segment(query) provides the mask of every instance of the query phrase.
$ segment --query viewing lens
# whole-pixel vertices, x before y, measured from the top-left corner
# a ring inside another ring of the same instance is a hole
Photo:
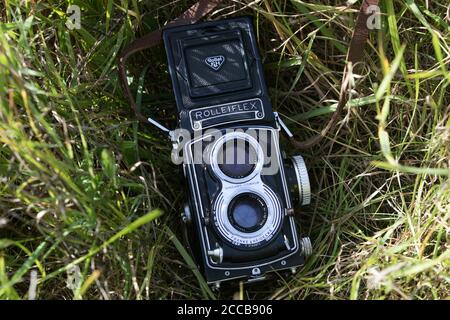
[[[228,215],[231,222],[234,227],[239,230],[245,232],[253,232],[261,228],[265,223],[267,219],[267,208],[265,203],[260,197],[255,194],[249,193],[245,193],[235,197],[231,202],[228,211]]]
[[[257,158],[256,150],[251,146],[249,142],[243,139],[232,139],[223,144],[218,154],[218,161],[220,170],[229,177],[236,179],[244,178],[252,173],[256,166]]]

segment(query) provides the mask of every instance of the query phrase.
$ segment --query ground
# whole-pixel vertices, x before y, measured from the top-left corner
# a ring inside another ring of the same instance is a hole
[[[219,292],[210,292],[183,246],[179,218],[186,194],[178,167],[170,162],[170,143],[154,127],[137,124],[119,85],[116,62],[117,54],[128,42],[164,25],[195,1],[127,1],[28,1],[8,0],[0,4],[0,299],[177,299],[181,298],[370,299],[430,299],[450,297],[450,94],[449,6],[447,1],[382,0],[380,28],[371,32],[363,69],[353,77],[352,99],[339,119],[338,126],[316,147],[301,152],[307,162],[313,187],[312,203],[296,214],[301,233],[312,238],[314,254],[295,276],[283,277],[277,274],[261,284],[228,286]],[[309,2],[297,0],[226,1],[206,19],[243,15],[253,16],[273,105],[299,139],[305,139],[321,130],[335,108],[348,44],[360,1],[319,1]],[[176,124],[174,104],[163,47],[136,55],[129,64],[130,78],[138,99],[143,111],[154,116],[171,128]],[[81,29],[67,22],[73,12],[66,13],[70,3],[81,8]],[[299,153],[283,138],[282,143],[289,155]]]

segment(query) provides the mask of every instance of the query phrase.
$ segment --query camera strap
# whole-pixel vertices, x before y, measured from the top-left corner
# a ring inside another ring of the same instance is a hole
[[[364,54],[364,47],[369,35],[369,19],[374,13],[369,11],[370,7],[378,5],[379,0],[363,0],[360,9],[353,32],[347,55],[347,63],[343,73],[338,104],[336,110],[324,128],[316,135],[305,141],[298,141],[291,135],[290,140],[295,147],[299,149],[308,149],[318,144],[325,137],[328,132],[336,126],[336,123],[349,98],[350,80],[352,67],[362,61]],[[125,65],[128,58],[132,55],[140,51],[156,46],[162,42],[162,29],[158,29],[140,38],[135,40],[123,49],[118,57],[118,70],[123,90],[137,119],[146,124],[151,123],[157,126],[164,131],[169,131],[155,121],[144,116],[137,107],[135,100],[128,84]],[[169,22],[166,27],[195,23],[210,12],[220,4],[224,0],[199,0],[179,17]]]
[[[379,0],[363,0],[362,4],[359,11],[354,29],[347,54],[347,61],[342,77],[338,103],[335,111],[326,125],[321,131],[320,133],[304,141],[298,141],[292,135],[290,138],[291,143],[297,148],[303,150],[308,149],[320,143],[329,131],[335,127],[338,119],[349,99],[349,94],[351,81],[350,80],[353,66],[363,61],[364,53],[364,48],[368,38],[370,29],[369,19],[373,16],[374,12],[371,10],[374,6],[378,6]]]

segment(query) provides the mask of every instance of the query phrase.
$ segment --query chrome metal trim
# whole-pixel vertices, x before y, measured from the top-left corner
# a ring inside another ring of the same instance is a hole
[[[211,108],[216,107],[226,106],[232,104],[240,103],[244,103],[249,101],[258,100],[261,106],[261,110],[255,111],[246,111],[234,112],[230,114],[239,114],[253,112],[255,113],[255,120],[264,118],[265,114],[263,101],[259,98],[249,99],[245,100],[237,101],[216,105],[193,109],[189,111],[189,119],[192,129],[195,131],[208,128],[214,126],[226,124],[252,120],[253,119],[241,119],[221,122],[213,125],[207,126],[203,126],[202,123],[204,121],[193,121],[191,114],[192,112]],[[220,115],[216,116],[208,117],[207,120],[216,118],[225,117],[225,115]]]
[[[224,186],[216,201],[213,212],[213,219],[217,228],[224,238],[234,245],[251,246],[257,246],[265,241],[270,241],[279,229],[283,217],[280,203],[274,192],[263,183],[258,175],[254,180],[255,184],[237,189],[230,189]],[[262,198],[266,205],[268,210],[267,220],[261,228],[254,232],[248,233],[240,231],[233,226],[230,221],[228,215],[228,209],[229,205],[234,198],[243,193],[252,193]]]
[[[248,134],[241,132],[233,132],[225,135],[221,137],[214,142],[211,153],[209,162],[210,162],[213,171],[218,178],[235,184],[239,183],[243,183],[248,181],[252,179],[261,172],[264,162],[264,154],[261,146],[256,139]],[[248,142],[254,149],[257,155],[256,165],[252,172],[247,177],[239,178],[234,178],[230,177],[223,173],[219,166],[218,159],[218,154],[222,146],[229,141],[236,139],[240,139]]]

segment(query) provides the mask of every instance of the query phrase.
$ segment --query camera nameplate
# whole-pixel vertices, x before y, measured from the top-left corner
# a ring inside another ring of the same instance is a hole
[[[265,115],[262,100],[258,98],[251,99],[227,103],[189,110],[189,117],[192,129],[195,130],[199,130],[215,126],[229,123],[233,123],[241,121],[256,120],[264,118]]]

